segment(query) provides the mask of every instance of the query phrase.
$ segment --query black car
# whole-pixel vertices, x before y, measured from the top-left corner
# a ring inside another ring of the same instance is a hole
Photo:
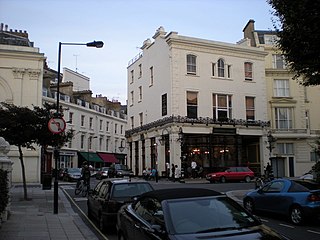
[[[146,192],[153,190],[152,185],[148,182],[143,180],[133,179],[104,179],[99,182],[93,190],[89,190],[88,201],[87,199],[88,214],[88,218],[97,220],[100,230],[105,231],[107,226],[115,226],[117,213],[121,206],[127,203],[132,202],[134,198]]]
[[[132,177],[134,175],[132,170],[127,167],[129,166],[122,164],[113,164],[109,167],[108,172],[108,176],[112,178],[115,177]]]
[[[70,181],[68,182],[74,181],[78,181],[78,180],[81,176],[81,168],[65,168],[62,173],[62,177],[63,181]]]
[[[244,240],[253,239],[288,239],[280,235],[264,225],[250,213],[237,203],[225,195],[208,189],[182,188],[176,189],[162,189],[149,192],[144,194],[132,203],[124,206],[119,210],[117,218],[117,229],[118,239],[134,240],[139,239],[147,240],[150,239],[159,239],[166,240],[173,239],[177,240],[182,239],[213,239],[217,240],[222,239]]]

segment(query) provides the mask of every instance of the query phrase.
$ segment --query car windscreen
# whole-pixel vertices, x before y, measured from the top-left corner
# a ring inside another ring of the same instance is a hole
[[[69,168],[68,171],[68,173],[79,173],[82,171],[78,168]]]
[[[144,193],[147,192],[152,191],[153,189],[149,183],[134,183],[130,182],[132,183],[127,183],[115,184],[113,190],[112,197],[115,198],[131,198],[135,196],[139,196]]]
[[[213,232],[231,229],[239,229],[262,224],[237,203],[226,197],[207,197],[205,198],[198,198],[174,200],[169,200],[164,203],[167,207],[169,218],[170,220],[168,226],[174,234],[185,234],[205,232]]]

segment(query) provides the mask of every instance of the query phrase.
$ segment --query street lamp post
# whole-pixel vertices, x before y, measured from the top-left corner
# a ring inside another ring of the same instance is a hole
[[[84,45],[88,47],[91,47],[102,48],[104,44],[102,41],[92,41],[94,42],[84,43],[65,43],[59,42],[58,53],[58,64],[57,81],[56,110],[55,117],[61,117],[60,106],[59,107],[60,93],[60,76],[61,56],[61,49],[62,45]],[[55,170],[54,191],[54,214],[58,214],[58,162],[60,157],[59,154],[59,146],[57,145],[54,150],[55,164]]]
[[[272,158],[272,152],[275,147],[274,144],[276,142],[276,138],[271,134],[271,131],[269,131],[267,135],[268,146],[267,147],[269,150],[269,159],[271,166],[272,164],[271,165],[272,161],[271,163]],[[278,163],[277,165],[277,178],[278,176]]]

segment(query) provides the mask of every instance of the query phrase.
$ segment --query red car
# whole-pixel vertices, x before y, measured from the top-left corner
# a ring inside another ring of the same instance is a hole
[[[254,172],[252,171],[247,167],[230,167],[225,170],[225,171],[209,173],[206,176],[206,178],[210,183],[217,182],[225,183],[227,181],[241,181],[250,182],[254,177]]]

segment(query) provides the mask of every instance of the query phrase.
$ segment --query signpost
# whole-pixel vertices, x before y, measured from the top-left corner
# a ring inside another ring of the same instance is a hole
[[[64,132],[66,127],[66,123],[64,119],[60,117],[54,117],[50,119],[48,123],[48,127],[50,131],[54,134],[58,134]]]

